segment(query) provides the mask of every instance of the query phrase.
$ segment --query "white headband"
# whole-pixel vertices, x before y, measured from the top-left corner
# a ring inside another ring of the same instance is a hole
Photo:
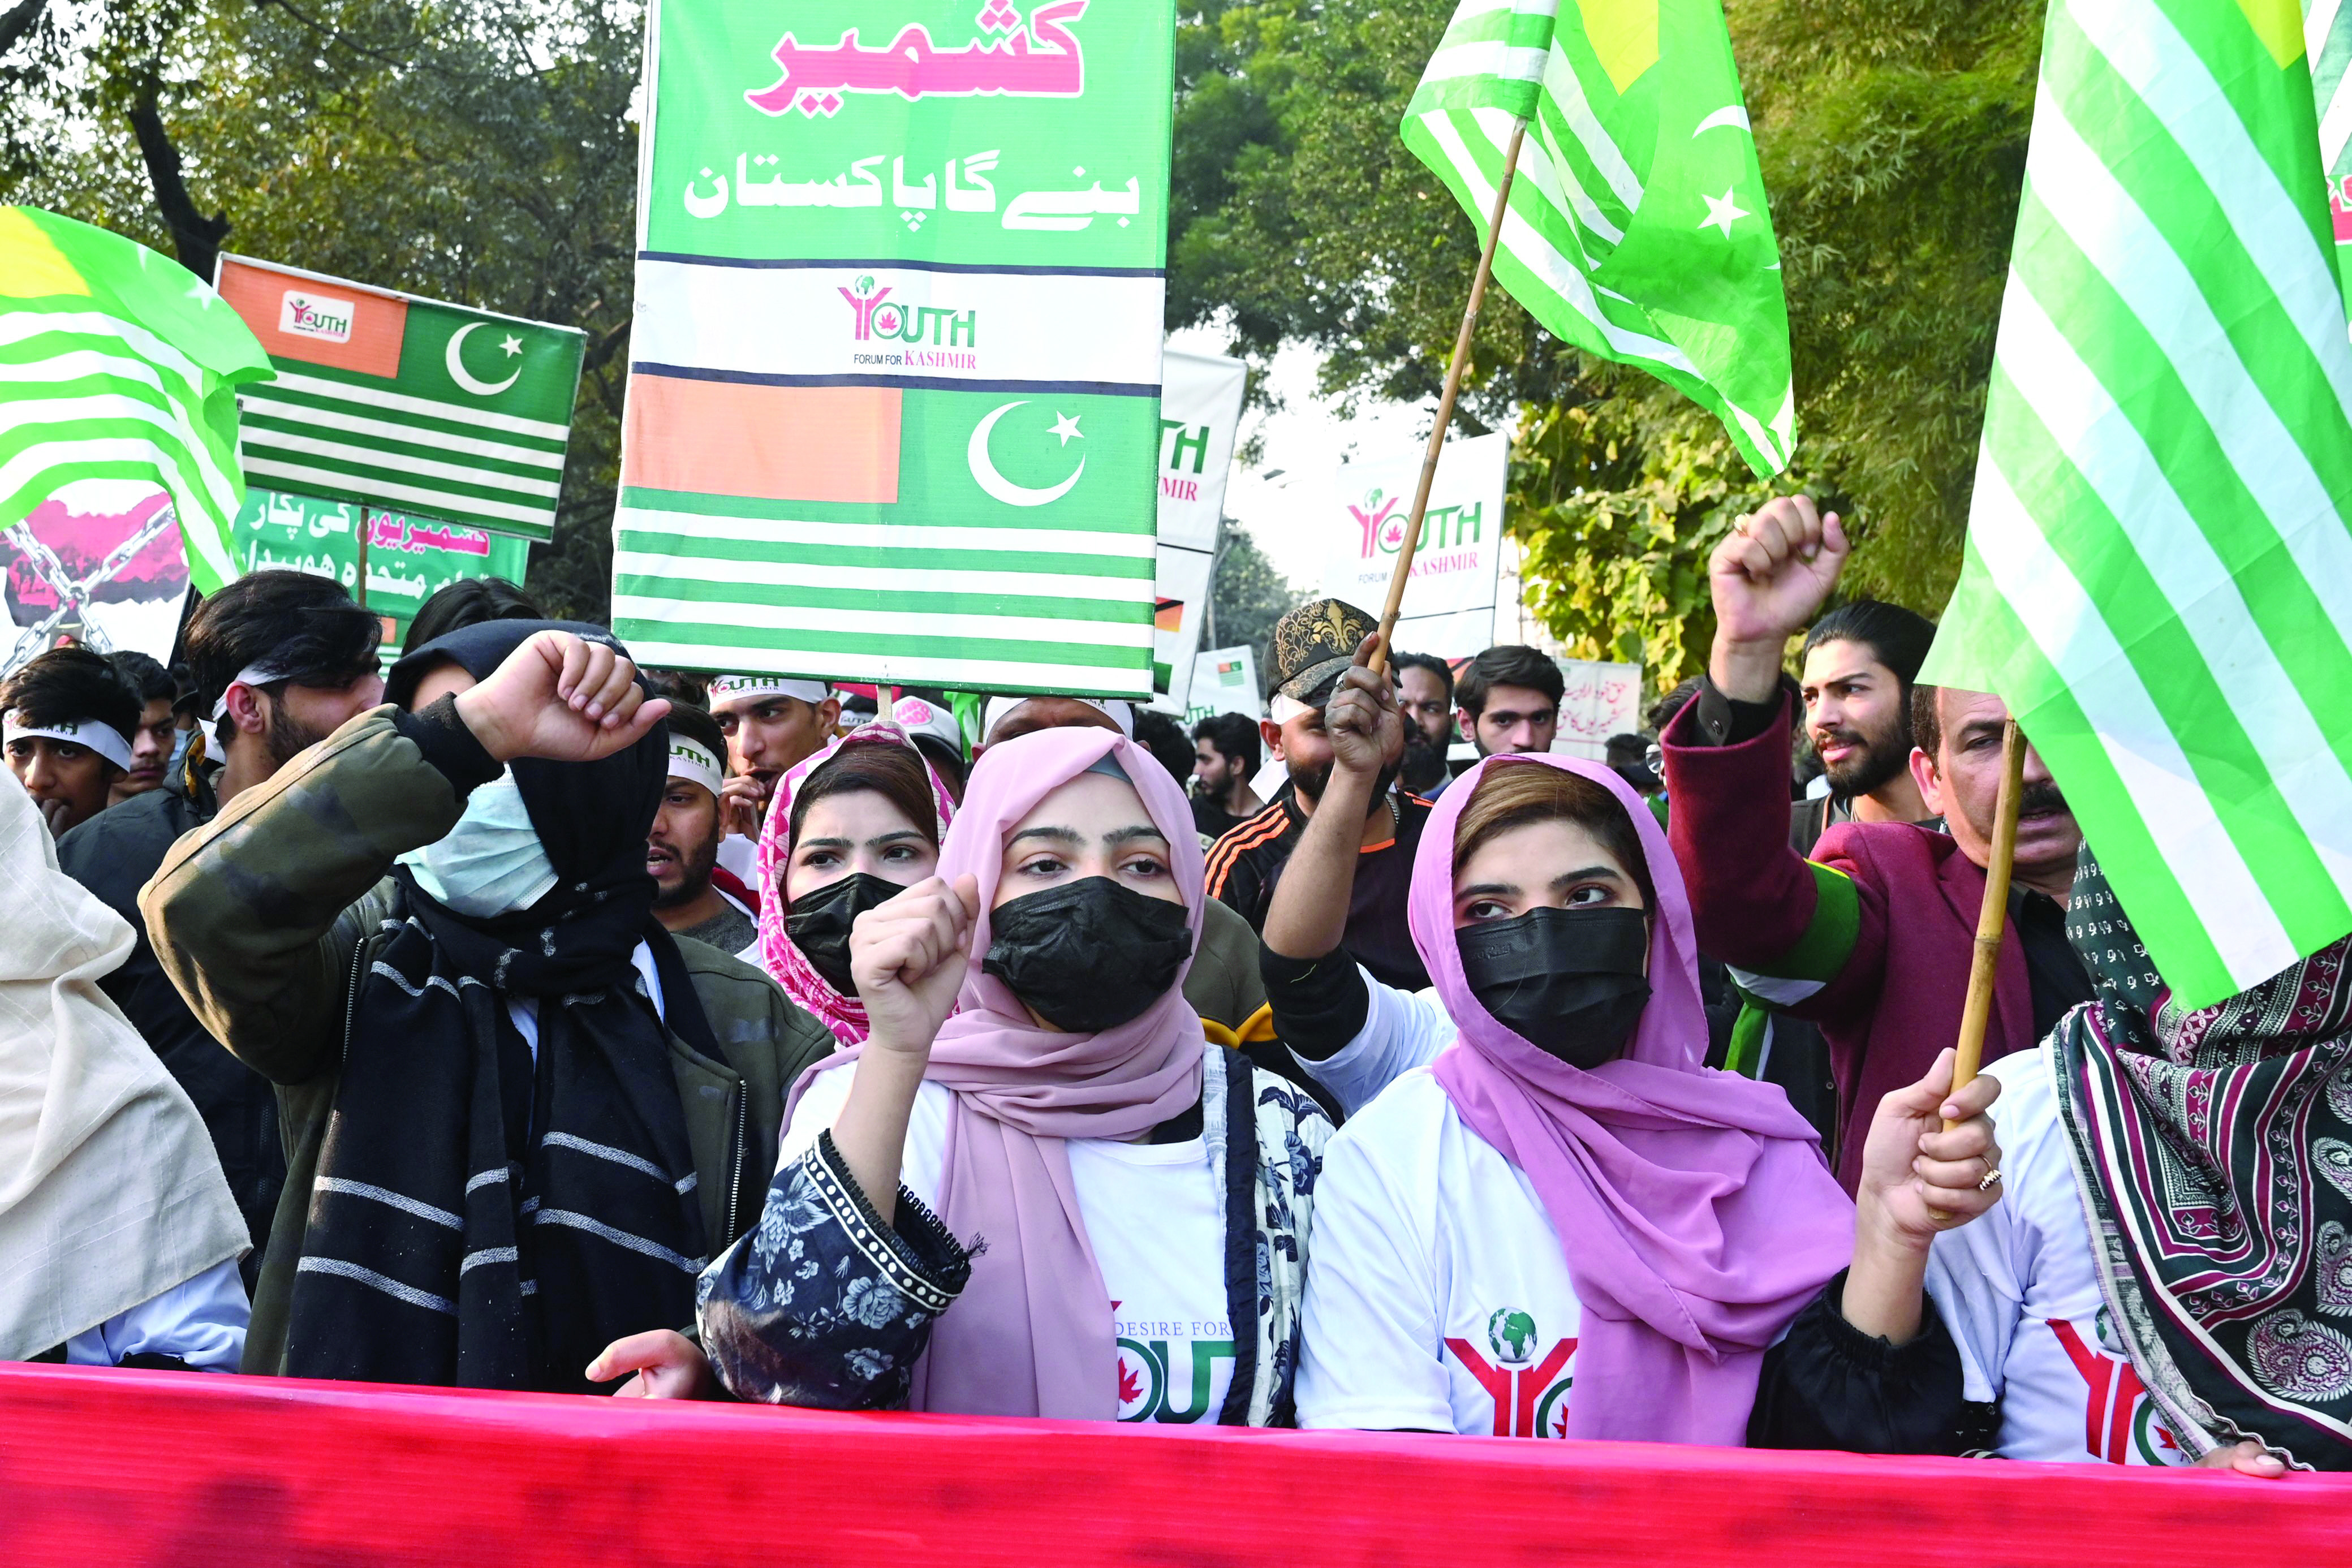
[[[15,710],[0,720],[0,749],[12,744],[20,738],[44,738],[74,744],[90,751],[126,772],[131,768],[132,761],[129,743],[119,732],[101,721],[89,719],[66,721],[51,725],[19,724]]]
[[[688,736],[673,733],[669,737],[667,773],[669,777],[686,779],[704,786],[715,796],[721,793],[723,771],[717,757],[700,742]]]
[[[294,668],[278,665],[268,659],[261,659],[247,666],[229,683],[230,687],[240,685],[257,687],[290,677],[298,672]],[[215,722],[228,713],[227,687],[213,707],[209,719]]]
[[[1315,705],[1278,692],[1269,700],[1270,719],[1278,726],[1286,724],[1292,719],[1315,710]]]
[[[1081,702],[1103,713],[1111,720],[1123,736],[1132,740],[1134,726],[1133,705],[1124,700],[1108,700],[1079,697],[1067,699]],[[1002,694],[991,698],[984,710],[982,736],[983,742],[1003,716],[1020,704],[1032,700],[1031,695]]]
[[[784,696],[814,705],[823,702],[830,694],[829,685],[824,680],[795,679],[753,674],[733,674],[714,677],[709,684],[708,692],[711,701],[728,700],[754,696]]]

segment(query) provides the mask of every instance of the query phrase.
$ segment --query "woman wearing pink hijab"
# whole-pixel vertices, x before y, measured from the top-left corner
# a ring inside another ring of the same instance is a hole
[[[1389,688],[1361,668],[1370,641],[1327,708],[1334,775],[1268,912],[1266,973],[1278,1030],[1353,1114],[1331,1145],[1321,1185],[1298,1400],[1301,1425],[1727,1444],[1744,1442],[1766,1349],[1852,1255],[1853,1212],[1823,1163],[1811,1130],[1777,1087],[1703,1068],[1707,1037],[1683,880],[1654,816],[1608,768],[1558,755],[1489,756],[1446,791],[1426,827],[1414,867],[1408,923],[1434,986],[1414,996],[1372,984],[1337,948],[1353,847],[1318,844],[1316,826],[1357,820],[1384,752],[1401,743]]]
[[[1282,1423],[1288,1418],[1315,1176],[1330,1128],[1306,1096],[1256,1074],[1238,1053],[1209,1046],[1181,986],[1200,939],[1203,866],[1184,793],[1148,752],[1109,730],[1056,728],[991,747],[974,771],[934,876],[857,919],[848,964],[868,1025],[865,1039],[804,1076],[795,1091],[782,1157],[759,1225],[702,1276],[698,1316],[711,1369],[737,1397],[793,1405],[1163,1422]]]

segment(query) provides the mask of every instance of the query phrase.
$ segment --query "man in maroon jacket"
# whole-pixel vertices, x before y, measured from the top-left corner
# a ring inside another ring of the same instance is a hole
[[[1699,692],[1663,732],[1672,841],[1685,878],[1700,949],[1727,963],[1751,994],[1819,1025],[1830,1048],[1839,1100],[1838,1175],[1851,1192],[1857,1182],[1867,1124],[1883,1094],[1916,1081],[1958,1033],[1985,883],[2007,708],[1995,695],[1921,686],[1914,689],[1912,773],[1937,823],[1849,822],[1830,828],[1808,860],[1789,846],[1788,783],[1795,694],[1781,671],[1786,644],[1831,595],[1850,548],[1838,520],[1801,496],[1776,499],[1725,539],[1709,562],[1717,630]],[[2011,904],[1984,1048],[1986,1060],[2036,1044],[2069,1006],[2091,997],[2091,983],[2064,936],[2063,916],[2082,835],[2039,755],[2027,751]]]

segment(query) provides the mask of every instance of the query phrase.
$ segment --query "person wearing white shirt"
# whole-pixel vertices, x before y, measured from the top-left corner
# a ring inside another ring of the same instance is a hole
[[[1335,763],[1324,801],[1284,872],[1264,928],[1265,978],[1278,1031],[1352,1114],[1331,1142],[1317,1194],[1317,1252],[1308,1280],[1298,1401],[1300,1425],[1711,1443],[1742,1441],[1766,1346],[1847,1258],[1853,1213],[1824,1166],[1813,1133],[1777,1088],[1702,1068],[1707,1037],[1681,878],[1654,818],[1608,769],[1559,755],[1488,757],[1455,781],[1429,818],[1413,866],[1408,923],[1433,989],[1412,997],[1372,982],[1340,949],[1355,846],[1345,832],[1403,745],[1392,689],[1366,668],[1379,639],[1367,637],[1326,713]]]

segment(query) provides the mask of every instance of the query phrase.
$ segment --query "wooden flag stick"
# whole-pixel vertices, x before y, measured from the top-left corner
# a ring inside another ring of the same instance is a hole
[[[1526,127],[1524,121],[1516,121],[1489,216],[1489,229],[1448,366],[1417,488],[1378,628],[1380,640],[1369,666],[1375,673],[1386,670],[1391,652],[1391,641],[1416,551],[1425,511],[1463,375],[1469,359],[1473,332],[1491,271]]]
[[[1982,904],[1975,939],[1971,970],[1957,1045],[1952,1089],[1956,1093],[1978,1075],[1993,995],[1999,955],[2006,927],[2008,900],[2020,810],[2025,742],[2013,716],[2003,726],[2002,765]]]

